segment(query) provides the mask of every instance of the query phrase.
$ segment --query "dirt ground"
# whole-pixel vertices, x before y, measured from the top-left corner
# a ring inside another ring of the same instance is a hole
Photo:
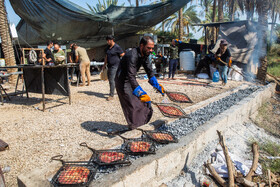
[[[268,101],[258,110],[258,114],[253,119],[253,120],[255,123],[255,124],[264,129],[275,136],[279,137],[280,139],[280,96],[275,95],[274,97],[273,97]]]
[[[66,160],[79,160],[86,157],[90,152],[79,146],[79,143],[86,142],[92,147],[96,149],[108,148],[113,145],[112,139],[104,134],[103,132],[118,130],[126,127],[126,123],[117,95],[113,101],[106,101],[109,91],[109,83],[99,80],[99,75],[92,76],[91,86],[85,87],[81,87],[71,86],[72,104],[68,105],[68,99],[63,99],[58,102],[48,103],[46,112],[42,112],[41,94],[29,93],[29,100],[25,97],[15,96],[11,100],[0,106],[0,139],[4,140],[10,145],[10,149],[6,151],[0,152],[0,165],[2,168],[7,166],[11,167],[11,171],[4,175],[8,186],[17,186],[16,178],[19,174],[28,172],[35,168],[46,166],[52,156],[63,154]],[[239,82],[229,81],[226,87],[221,87],[221,83],[213,84],[209,87],[199,86],[201,80],[189,79],[184,75],[180,75],[180,79],[169,81],[159,81],[168,91],[179,91],[185,93],[191,98],[194,103],[190,104],[179,104],[184,108],[241,85],[244,82]],[[146,80],[138,80],[142,87],[154,101],[160,102],[164,99],[160,94],[156,93]],[[154,114],[150,122],[153,122],[163,117],[157,108],[153,106]],[[49,100],[63,98],[60,96],[48,95],[45,97]]]

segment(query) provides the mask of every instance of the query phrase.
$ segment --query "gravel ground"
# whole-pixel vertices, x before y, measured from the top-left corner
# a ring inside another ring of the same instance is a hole
[[[165,130],[173,133],[175,136],[180,137],[184,136],[193,131],[199,126],[204,124],[207,121],[224,111],[237,103],[254,92],[258,89],[262,89],[260,87],[254,86],[253,85],[248,88],[239,90],[239,91],[212,103],[191,113],[188,118],[177,120],[172,123],[168,124],[164,124],[164,125],[160,127],[160,130]]]
[[[66,99],[53,103],[46,104],[47,109],[46,112],[42,112],[41,95],[37,94],[30,94],[30,99],[18,97],[12,97],[12,101],[0,106],[0,138],[9,143],[10,149],[0,153],[0,167],[11,166],[11,171],[5,175],[7,186],[16,186],[16,176],[22,173],[26,173],[37,167],[43,167],[47,165],[51,157],[60,154],[65,155],[65,160],[77,160],[85,158],[91,153],[78,145],[84,141],[96,149],[108,148],[120,143],[120,139],[107,137],[102,131],[115,130],[119,130],[126,127],[126,122],[121,109],[117,96],[113,101],[108,102],[104,99],[108,96],[109,88],[108,82],[99,81],[99,76],[95,74],[92,78],[91,86],[87,87],[81,87],[71,86],[72,100],[72,104],[68,106],[68,100]],[[187,94],[193,100],[193,104],[179,104],[184,108],[241,85],[243,83],[230,81],[225,87],[221,87],[220,84],[211,84],[213,87],[191,86],[179,84],[187,80],[181,80],[177,79],[167,84],[162,83],[166,90],[173,91],[179,91]],[[161,102],[162,98],[146,81],[140,80],[141,85],[154,101]],[[153,122],[163,117],[156,107],[154,107],[154,114],[151,120]],[[56,99],[61,98],[60,96],[47,95],[47,99]],[[97,128],[100,131],[92,131]]]
[[[249,121],[243,124],[236,124],[230,128],[223,132],[223,134],[226,139],[226,144],[228,147],[230,153],[237,155],[241,158],[252,160],[253,158],[251,151],[251,144],[253,140],[257,141],[264,144],[267,140],[275,142],[279,144],[280,143],[280,139],[276,138],[265,132],[265,130],[256,126],[253,122]],[[199,154],[197,156],[189,166],[186,166],[180,176],[167,183],[167,187],[188,187],[195,186],[200,187],[200,181],[204,179],[206,175],[203,175],[204,171],[203,163],[212,158],[211,157],[210,154],[213,153],[218,146],[218,139],[212,142],[207,145],[203,151]],[[217,186],[214,184],[213,182],[213,186]]]

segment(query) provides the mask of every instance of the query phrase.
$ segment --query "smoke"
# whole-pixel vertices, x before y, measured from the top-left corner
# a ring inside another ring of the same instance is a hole
[[[251,32],[255,33],[256,40],[254,49],[253,50],[249,61],[247,67],[245,71],[251,78],[256,78],[256,75],[261,65],[261,59],[267,55],[267,27],[264,26],[258,22],[248,22],[249,28],[248,27],[249,32]]]

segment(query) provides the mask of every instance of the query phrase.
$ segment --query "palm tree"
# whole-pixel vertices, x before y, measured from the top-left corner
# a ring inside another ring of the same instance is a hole
[[[205,10],[205,15],[208,14],[210,8],[212,3],[213,3],[213,0],[200,0],[200,6],[203,7],[201,8]]]
[[[278,16],[280,12],[280,0],[270,0],[270,7],[271,11],[270,11],[271,13],[270,14],[272,22],[270,34],[270,40],[269,45],[273,44],[272,43],[272,38],[274,33],[276,21],[277,21]]]
[[[195,31],[195,29],[192,25],[192,24],[201,22],[200,21],[200,20],[195,9],[196,6],[194,5],[189,6],[191,7],[185,8],[188,6],[185,6],[182,10],[182,15],[183,35],[185,29],[188,36],[189,34],[191,29]],[[176,12],[176,13],[172,15],[168,18],[166,20],[166,27],[171,29],[172,32],[178,32],[179,34],[179,12]]]
[[[179,40],[182,40],[184,32],[183,29],[184,29],[183,26],[183,9],[182,7],[179,11]]]
[[[110,5],[116,5],[118,4],[118,0],[103,0],[103,2],[102,2],[99,0],[98,0],[98,4],[97,2],[96,6],[92,6],[88,4],[87,5],[92,12],[95,13],[102,12],[107,9]],[[122,7],[124,4],[123,2]]]
[[[216,19],[216,10],[217,0],[214,0],[213,3],[213,11],[212,18],[212,22],[215,22],[216,21],[215,17]]]
[[[227,3],[229,11],[229,17],[230,21],[234,21],[234,17],[236,10],[236,1],[234,0],[227,0]]]
[[[10,33],[8,22],[6,9],[4,0],[0,0],[0,34],[2,43],[2,47],[5,58],[5,61],[7,66],[15,66],[16,64],[15,56],[14,55],[14,51],[11,38]],[[9,82],[11,83],[15,83],[16,77],[16,75],[9,77]],[[18,70],[14,69],[8,69],[8,73],[16,72]]]
[[[270,0],[262,0],[261,2],[257,0],[256,7],[258,14],[258,22],[259,26],[258,33],[258,45],[259,61],[260,59],[259,65],[260,67],[257,74],[257,78],[263,82],[264,84],[266,79],[267,65],[267,56],[266,58],[267,52],[267,37],[268,21],[269,1]]]
[[[246,19],[249,20],[253,20],[253,16],[255,12],[256,4],[257,0],[238,0],[237,3],[238,6],[241,12],[244,14],[245,11],[246,15]]]
[[[218,21],[221,22],[224,20],[224,15],[223,17],[224,11],[223,13],[224,0],[218,0]]]
[[[212,16],[212,22],[215,22],[216,20],[216,10],[217,0],[214,0],[213,2],[213,6],[212,13],[213,11]],[[214,26],[212,29],[212,37],[215,42],[216,40],[216,29]]]

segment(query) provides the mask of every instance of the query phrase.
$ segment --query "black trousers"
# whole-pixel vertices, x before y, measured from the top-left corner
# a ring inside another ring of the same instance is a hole
[[[178,65],[178,59],[170,59],[169,66],[169,78],[171,78],[171,74],[173,79]]]
[[[210,72],[210,66],[209,66],[210,64],[209,59],[202,59],[204,60],[200,60],[198,64],[194,73],[194,75],[195,75],[199,74],[204,67],[206,68],[207,73],[211,79],[212,77],[212,76]]]
[[[108,72],[107,70],[108,77],[110,88],[110,94],[108,94],[112,97],[114,96],[115,88],[115,78],[117,70],[117,67],[108,67]]]

